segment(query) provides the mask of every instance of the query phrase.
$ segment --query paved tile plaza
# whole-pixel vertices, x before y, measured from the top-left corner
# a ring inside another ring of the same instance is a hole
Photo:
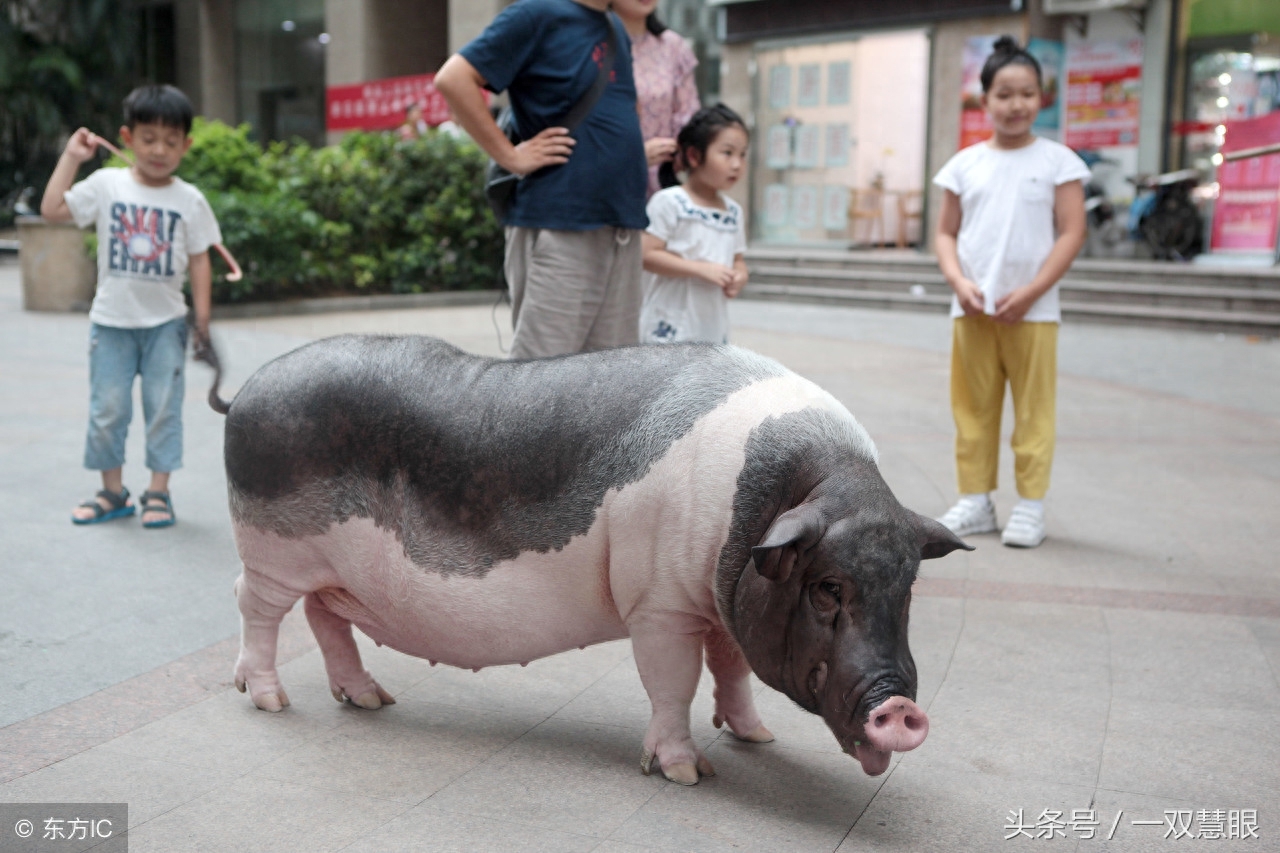
[[[239,571],[225,502],[220,418],[205,405],[209,372],[191,368],[186,401],[186,468],[172,478],[177,527],[151,532],[133,520],[80,529],[67,522],[68,509],[98,487],[80,464],[87,393],[85,316],[22,313],[15,266],[0,266],[0,555],[4,584],[0,607],[0,802],[127,802],[131,851],[723,851],[1257,850],[1280,850],[1280,533],[1280,343],[1191,333],[1081,326],[1063,328],[1058,448],[1045,545],[1031,552],[1002,548],[997,535],[974,537],[977,550],[924,564],[912,609],[911,642],[932,730],[926,743],[873,780],[841,752],[821,722],[764,686],[756,697],[775,743],[742,745],[711,727],[710,685],[705,679],[693,707],[694,732],[719,773],[689,790],[638,772],[648,705],[625,640],[480,674],[438,667],[362,643],[368,666],[399,703],[371,713],[332,701],[318,651],[299,612],[289,614],[282,633],[280,671],[294,705],[281,715],[261,713],[229,685],[239,623],[230,585]],[[817,381],[845,403],[878,442],[884,475],[904,505],[938,515],[953,499],[952,430],[947,402],[948,322],[944,317],[745,302],[734,306],[735,339]],[[233,391],[260,363],[307,340],[340,332],[430,333],[494,356],[508,315],[484,306],[221,321],[215,326]],[[124,481],[138,494],[145,486],[140,430],[134,429]],[[1002,521],[1014,500],[1007,448],[997,506]],[[0,825],[0,850],[11,849],[10,827]]]

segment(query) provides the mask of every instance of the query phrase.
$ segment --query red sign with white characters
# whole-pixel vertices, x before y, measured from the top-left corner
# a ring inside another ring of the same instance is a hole
[[[1280,224],[1280,154],[1271,154],[1224,163],[1216,168],[1219,193],[1215,203],[1211,237],[1211,250],[1218,251],[1273,252],[1276,246],[1277,229]],[[1259,118],[1227,122],[1224,142],[1220,150],[1224,153],[1272,144],[1280,139],[1280,110]]]
[[[436,126],[451,118],[447,103],[434,86],[434,73],[382,79],[356,84],[327,87],[326,92],[326,128],[330,131],[361,130],[382,130],[396,127],[403,123],[407,105],[415,102],[422,105],[424,119],[429,126]]]

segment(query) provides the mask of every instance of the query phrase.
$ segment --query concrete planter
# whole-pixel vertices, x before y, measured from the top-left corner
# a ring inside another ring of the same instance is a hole
[[[20,248],[19,253],[24,311],[87,311],[94,296],[96,280],[96,266],[85,252],[83,231],[70,223],[49,223],[37,216],[17,217]]]

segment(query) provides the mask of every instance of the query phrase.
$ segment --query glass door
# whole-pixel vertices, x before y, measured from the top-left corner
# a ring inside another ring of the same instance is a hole
[[[929,41],[922,29],[757,49],[752,197],[753,237],[757,243],[829,247],[905,245],[920,240],[918,216],[900,217],[900,210],[916,211],[924,185]]]

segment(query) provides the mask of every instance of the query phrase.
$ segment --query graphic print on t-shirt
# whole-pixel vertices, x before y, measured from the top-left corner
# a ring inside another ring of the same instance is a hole
[[[111,272],[144,277],[148,276],[169,277],[174,276],[173,257],[173,240],[175,231],[182,218],[178,211],[114,201],[110,210],[110,238],[108,248],[108,267]]]
[[[592,54],[592,58],[599,70],[603,71],[605,59],[608,53],[608,41],[602,41],[594,47]],[[617,74],[616,69],[610,69],[609,83],[613,84],[617,82]]]

